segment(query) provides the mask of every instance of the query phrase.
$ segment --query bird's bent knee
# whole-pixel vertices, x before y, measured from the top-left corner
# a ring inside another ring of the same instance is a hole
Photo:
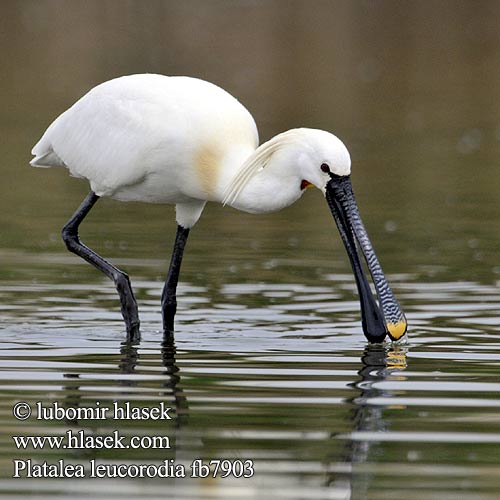
[[[68,226],[64,226],[61,232],[61,235],[64,242],[67,248],[67,249],[71,250],[78,244],[79,240],[77,232],[70,228],[66,227]]]
[[[114,274],[113,278],[116,284],[118,285],[122,285],[129,284],[130,280],[129,281],[129,277],[126,273],[122,272],[118,272]]]
[[[130,289],[131,287],[129,276],[126,273],[122,272],[118,272],[113,275],[113,280],[118,290]]]

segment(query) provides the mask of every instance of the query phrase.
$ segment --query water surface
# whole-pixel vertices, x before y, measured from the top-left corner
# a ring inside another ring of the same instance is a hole
[[[311,2],[232,2],[134,2],[54,2],[44,1],[2,3],[4,45],[0,100],[1,163],[0,230],[0,496],[7,498],[77,498],[342,499],[488,500],[500,497],[500,314],[500,206],[498,202],[500,142],[498,2],[441,2],[432,9],[425,3],[359,2]],[[180,279],[176,340],[164,343],[160,331],[160,297],[175,230],[173,207],[100,201],[81,227],[82,240],[130,274],[138,299],[142,325],[142,341],[127,344],[114,287],[104,277],[64,249],[58,233],[87,192],[87,186],[61,170],[28,169],[29,151],[51,119],[97,82],[122,74],[147,71],[202,76],[227,88],[254,112],[263,139],[290,127],[305,125],[333,130],[347,143],[353,157],[353,184],[360,210],[383,268],[410,321],[408,341],[399,344],[369,345],[362,334],[355,283],[342,244],[321,193],[309,190],[295,206],[273,215],[253,216],[210,204],[190,236]],[[252,460],[255,474],[251,478],[61,479],[13,478],[13,458],[41,463],[158,464],[167,459],[188,467],[196,459]],[[11,411],[17,402],[80,408],[130,403],[136,408],[169,404],[172,420],[16,420]],[[11,436],[62,436],[69,431],[105,436],[117,430],[124,436],[168,436],[169,449],[18,449]]]

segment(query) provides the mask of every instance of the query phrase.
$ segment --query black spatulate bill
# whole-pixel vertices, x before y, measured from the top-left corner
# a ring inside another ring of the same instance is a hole
[[[351,183],[350,176],[338,176],[331,174],[332,179],[327,183],[325,196],[340,233],[343,242],[348,254],[354,274],[359,294],[363,330],[367,339],[371,342],[382,342],[388,334],[392,340],[399,340],[407,330],[407,322],[401,308],[387,282],[362,222],[354,196]],[[356,241],[358,241],[371,274],[380,304],[380,308],[376,303],[363,269]]]

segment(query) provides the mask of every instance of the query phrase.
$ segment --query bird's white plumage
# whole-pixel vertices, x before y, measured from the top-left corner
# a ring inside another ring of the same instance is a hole
[[[379,341],[389,331],[392,339],[399,339],[406,330],[406,320],[386,282],[360,219],[350,187],[350,156],[344,144],[335,136],[325,131],[303,128],[289,130],[258,146],[257,128],[251,114],[234,97],[213,84],[189,77],[169,77],[149,74],[121,77],[95,87],[55,120],[32,150],[35,157],[30,164],[38,167],[63,166],[73,175],[89,180],[92,190],[63,228],[62,235],[68,249],[91,263],[116,283],[128,334],[137,335],[139,326],[137,305],[127,276],[79,241],[78,226],[100,196],[108,196],[121,200],[160,203],[175,203],[178,228],[170,267],[162,297],[162,312],[165,333],[172,334],[176,303],[176,288],[188,231],[198,220],[207,201],[218,201],[252,213],[266,213],[286,207],[300,198],[306,185],[313,184],[324,193],[350,256],[362,300],[363,323],[367,337]],[[382,301],[383,313],[379,311],[372,297],[355,249],[354,236],[359,241]],[[391,312],[386,325],[381,323],[386,311]]]
[[[55,120],[32,150],[35,157],[30,164],[34,166],[65,166],[74,176],[88,179],[92,189],[98,196],[109,196],[120,200],[177,204],[177,222],[189,228],[198,220],[206,201],[219,201],[250,212],[268,212],[282,208],[296,201],[302,194],[301,181],[306,180],[323,190],[329,177],[318,169],[322,162],[328,162],[336,174],[345,175],[350,172],[350,159],[347,150],[340,140],[328,132],[311,129],[296,129],[280,134],[259,147],[257,129],[251,114],[234,97],[215,85],[195,78],[147,74],[121,77],[95,87]]]
[[[58,157],[74,176],[88,179],[93,191],[100,196],[108,196],[127,201],[132,200],[163,203],[179,203],[191,206],[195,200],[211,199],[209,182],[217,183],[222,172],[221,166],[226,157],[236,156],[241,163],[258,145],[257,127],[249,112],[232,96],[213,84],[189,77],[169,77],[149,74],[123,77],[104,83],[94,88],[54,121],[32,151],[35,156],[32,164],[36,166],[57,166],[62,163],[53,160]]]

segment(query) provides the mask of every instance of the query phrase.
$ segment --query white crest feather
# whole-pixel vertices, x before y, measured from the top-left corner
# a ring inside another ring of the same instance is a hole
[[[241,192],[256,173],[265,168],[273,154],[279,149],[285,145],[297,141],[297,137],[300,136],[300,129],[292,129],[277,135],[257,148],[253,154],[245,161],[238,172],[224,190],[223,205],[232,204],[235,202]]]

